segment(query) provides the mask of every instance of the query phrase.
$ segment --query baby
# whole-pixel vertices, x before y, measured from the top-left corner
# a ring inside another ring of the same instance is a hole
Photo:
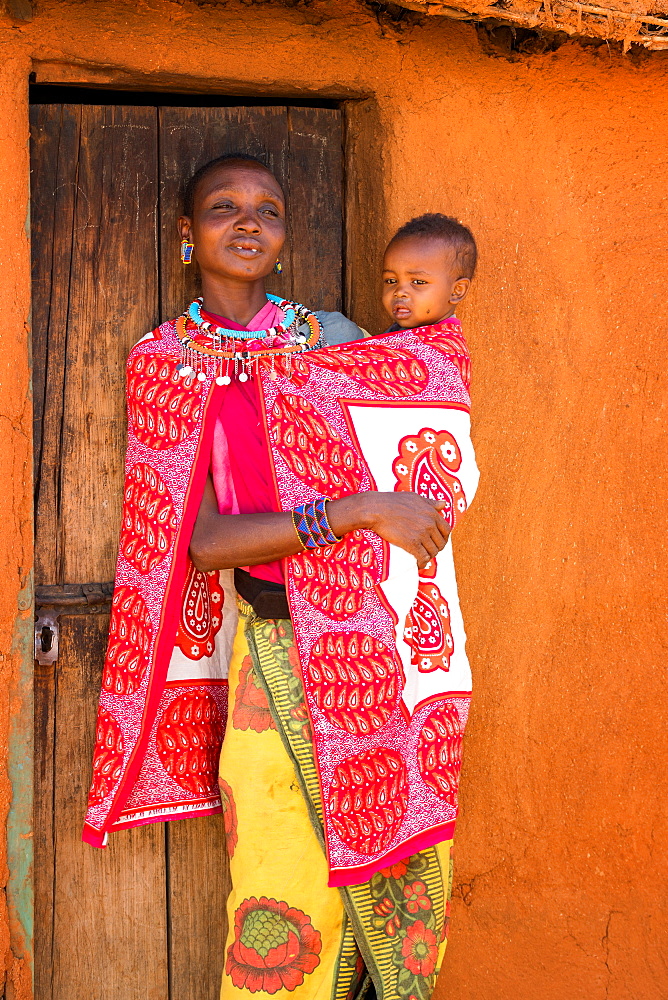
[[[392,238],[385,251],[383,275],[383,305],[395,323],[385,333],[436,324],[453,316],[457,305],[465,298],[474,275],[477,258],[476,243],[470,230],[453,218],[439,213],[430,213],[414,218],[399,229]],[[325,341],[329,346],[362,339],[369,334],[339,312],[317,311],[317,315],[323,327]]]
[[[455,219],[439,213],[431,213],[414,218],[399,229],[391,239],[385,252],[383,267],[383,306],[394,322],[387,332],[433,325],[452,317],[456,308],[466,296],[475,272],[477,253],[476,243],[470,230]]]

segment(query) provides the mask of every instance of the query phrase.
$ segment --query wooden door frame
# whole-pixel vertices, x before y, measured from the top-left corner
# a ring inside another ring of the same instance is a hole
[[[0,252],[12,265],[0,283],[7,306],[4,327],[0,329],[3,357],[13,375],[12,385],[0,392],[0,414],[7,422],[5,445],[12,462],[5,503],[13,518],[0,538],[0,554],[16,579],[9,575],[0,597],[0,626],[5,654],[0,654],[0,662],[5,661],[7,766],[4,782],[0,778],[0,810],[3,784],[8,804],[6,826],[8,879],[6,891],[11,959],[7,972],[7,1000],[32,995],[33,969],[33,880],[32,875],[34,615],[32,473],[30,216],[29,83],[33,67],[28,59],[7,62],[0,70],[0,112],[5,123],[5,137],[0,144],[13,168],[3,187],[11,195],[4,228],[0,233]],[[375,98],[348,92],[335,99],[343,112],[344,154],[344,261],[343,286],[344,312],[366,327],[374,327],[382,315],[376,303],[375,280],[367,263],[379,255],[385,240],[383,185],[376,183],[382,160],[382,130]],[[76,65],[56,64],[52,74],[42,66],[39,83],[99,85],[99,76]],[[267,104],[307,102],[308,94],[284,95],[258,88],[251,96],[247,83],[235,95],[228,90],[221,100],[266,100]],[[126,91],[167,93],[175,88],[151,78]],[[213,97],[193,80],[192,92],[181,84],[177,92]],[[377,229],[353,222],[370,217],[381,220]]]

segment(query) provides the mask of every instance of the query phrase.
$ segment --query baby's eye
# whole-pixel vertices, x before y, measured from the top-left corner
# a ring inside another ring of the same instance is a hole
[[[423,285],[428,283],[424,279],[420,279],[413,279],[413,284],[418,285]]]
[[[384,280],[384,284],[389,285],[397,284],[396,283],[396,279],[392,278],[385,278]]]

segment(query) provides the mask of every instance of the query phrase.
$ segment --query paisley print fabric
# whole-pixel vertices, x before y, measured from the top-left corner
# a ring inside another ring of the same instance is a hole
[[[316,552],[298,554],[284,562],[294,633],[280,667],[286,701],[282,732],[308,746],[313,762],[311,801],[317,800],[331,886],[361,886],[387,867],[453,836],[462,746],[472,686],[450,545],[418,576],[413,558],[366,530]],[[101,696],[91,794],[84,838],[102,847],[110,831],[142,823],[222,810],[215,769],[227,715],[227,671],[237,625],[237,608],[229,574],[198,574],[188,557],[188,545],[210,463],[215,424],[227,387],[215,385],[215,368],[203,363],[201,377],[174,378],[181,354],[173,323],[166,323],[134,347],[128,362],[129,430],[125,497],[111,632]],[[478,475],[469,435],[468,354],[457,320],[432,327],[395,333],[260,366],[257,388],[275,488],[275,509],[287,510],[322,493],[334,497],[365,490],[413,490],[443,502],[445,520],[455,528],[472,502]],[[258,671],[247,667],[232,708],[229,732],[264,736],[275,732]],[[424,933],[408,960],[429,949],[429,926]],[[294,906],[288,897],[262,891],[256,897]]]
[[[365,530],[321,551],[303,553],[287,561],[286,581],[314,744],[332,886],[361,883],[397,858],[452,837],[458,809],[457,791],[463,734],[469,710],[471,682],[450,544],[419,576],[413,559]],[[332,497],[370,489],[411,491],[443,503],[442,515],[451,530],[459,524],[474,496],[478,474],[469,434],[468,355],[457,320],[373,339],[372,344],[348,344],[293,361],[291,372],[262,384],[279,499],[284,510],[323,491]],[[426,719],[438,719],[445,708],[456,717],[457,744],[445,746],[437,738],[422,752]]]

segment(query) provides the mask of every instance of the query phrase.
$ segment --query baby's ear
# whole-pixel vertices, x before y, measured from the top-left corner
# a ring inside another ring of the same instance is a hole
[[[453,286],[449,301],[452,304],[458,304],[464,299],[468,292],[471,284],[471,279],[464,277],[458,278]]]

